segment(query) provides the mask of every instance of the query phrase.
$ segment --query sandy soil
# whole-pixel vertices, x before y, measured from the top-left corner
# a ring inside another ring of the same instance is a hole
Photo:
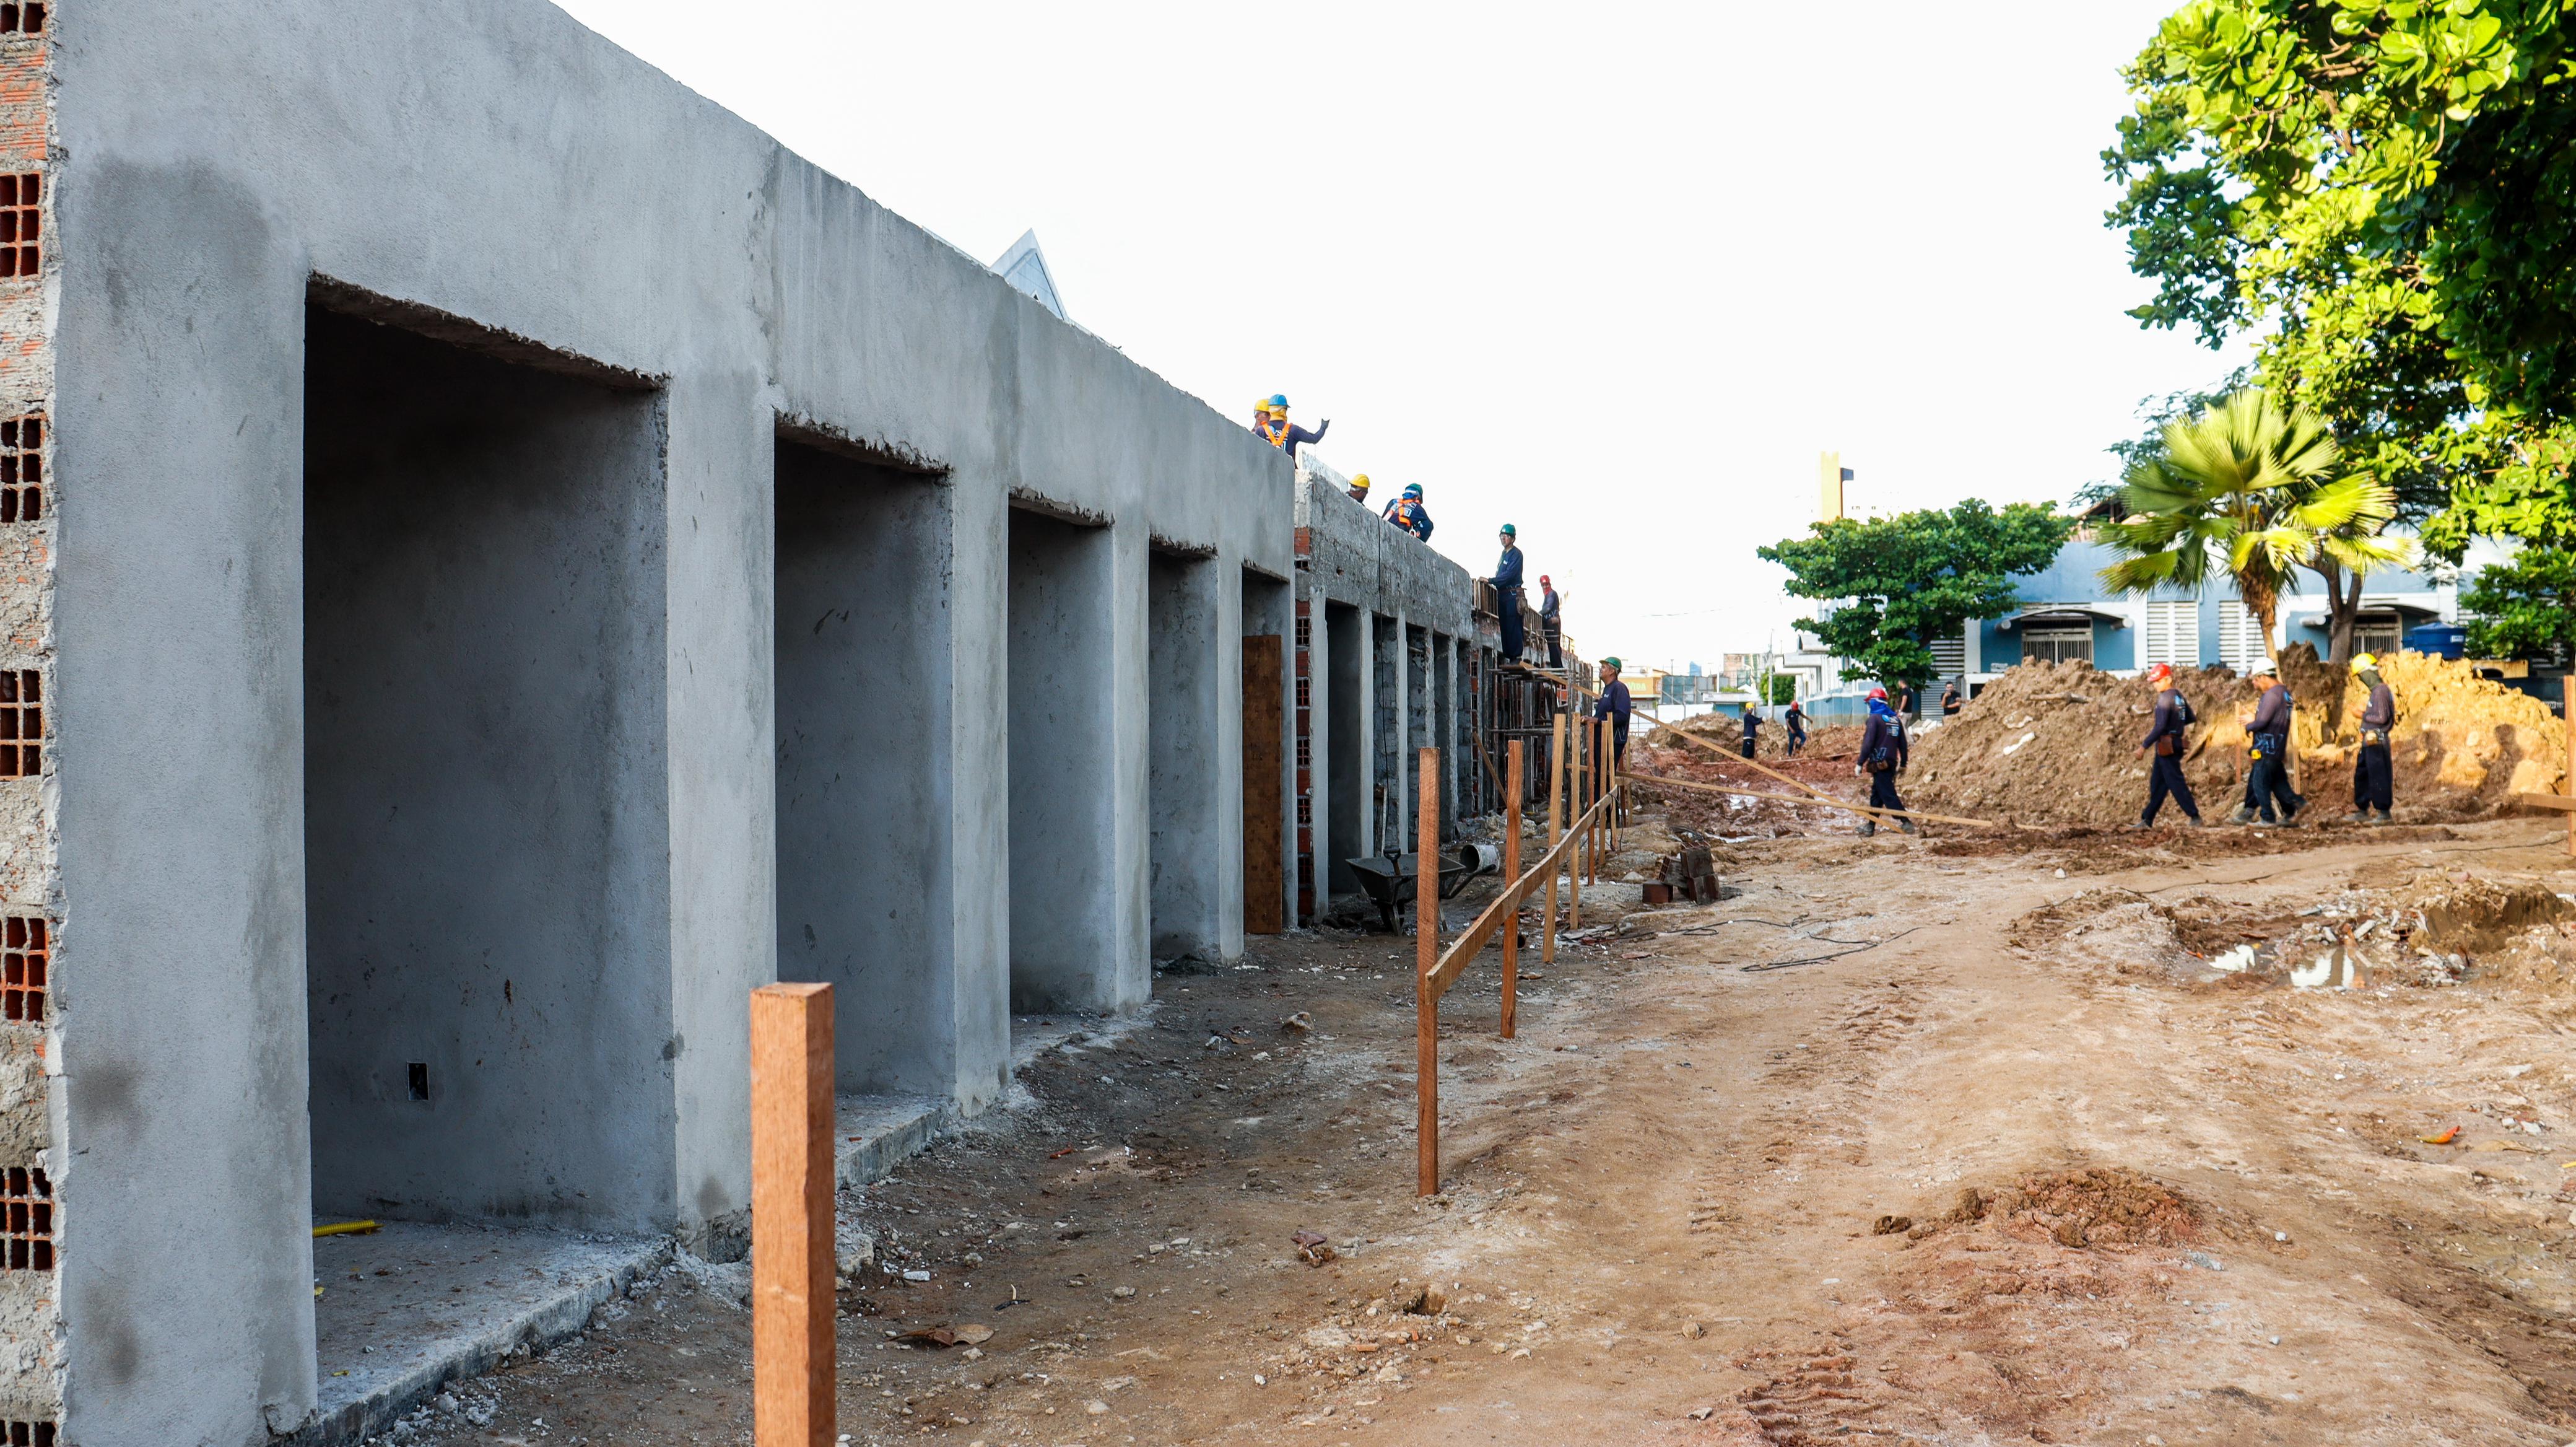
[[[2516,820],[2383,831],[1976,839],[1797,835],[1729,844],[1724,904],[1647,912],[1531,971],[1518,1040],[1495,1039],[1495,972],[1475,972],[1444,1007],[1446,1195],[1413,1196],[1411,941],[1344,931],[1261,943],[1249,969],[1161,978],[1151,1014],[1041,1060],[1021,1100],[843,1205],[881,1244],[842,1317],[841,1430],[855,1443],[1938,1443],[2562,1444],[2576,1438],[2576,1231],[2561,1177],[2576,1176],[2576,994],[2544,965],[2571,926],[2547,915],[2576,878],[2547,824]],[[456,1444],[749,1441],[740,1270],[695,1269],[612,1305],[583,1339],[462,1390],[415,1438]],[[2293,989],[2303,935],[2385,918],[2365,989]],[[2444,914],[2452,881],[2524,901],[2504,932]],[[914,1345],[886,1333],[989,1327],[979,1346]],[[2237,940],[2267,953],[2239,974],[2208,967]],[[1337,1259],[1306,1265],[1295,1233],[1322,1235]]]

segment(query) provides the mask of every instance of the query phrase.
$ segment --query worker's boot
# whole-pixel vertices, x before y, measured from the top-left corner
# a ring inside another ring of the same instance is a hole
[[[1913,820],[1909,818],[1900,818],[1897,822],[1902,831],[1909,835],[1917,835],[1918,831]]]
[[[2142,832],[2150,830],[2154,827],[2151,821],[2142,819],[2128,826],[2132,832]]]
[[[2257,815],[2255,811],[2250,805],[2240,805],[2229,817],[2229,823],[2241,826],[2251,824]]]
[[[2345,817],[2345,823],[2359,825],[2369,822],[2369,811],[2361,808],[2356,808]]]
[[[1860,837],[1868,838],[1874,836],[1877,830],[1875,819],[1865,817],[1861,822],[1858,830]]]
[[[2385,826],[2393,823],[2393,819],[2387,810],[2383,809],[2377,812],[2374,818],[2369,821],[2373,826]]]
[[[2205,822],[2198,815],[2189,815],[2186,819],[2185,827],[2191,829],[2198,830],[2206,827]]]

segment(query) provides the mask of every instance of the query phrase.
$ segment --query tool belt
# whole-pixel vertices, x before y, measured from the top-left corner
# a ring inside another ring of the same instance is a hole
[[[2286,749],[2286,737],[2279,733],[2259,733],[2251,736],[2251,757],[2255,759],[2280,756]]]
[[[2180,752],[2180,739],[2171,733],[2156,738],[2153,746],[2155,754],[2161,757],[2174,757]]]
[[[2387,747],[2390,742],[2390,732],[2388,728],[2364,726],[2360,731],[2361,742],[2365,746]]]

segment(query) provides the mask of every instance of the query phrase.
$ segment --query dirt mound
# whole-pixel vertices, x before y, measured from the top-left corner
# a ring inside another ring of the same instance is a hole
[[[1862,729],[1858,724],[1821,726],[1810,724],[1807,741],[1797,757],[1838,757],[1847,760],[1856,752]],[[1664,726],[1696,735],[1720,744],[1731,753],[1739,749],[1741,736],[1740,716],[1730,711],[1695,716]],[[1768,762],[1787,757],[1787,729],[1775,719],[1766,718],[1757,733],[1757,758]]]
[[[2198,1209],[2165,1184],[2123,1167],[2097,1167],[2027,1176],[2017,1186],[1995,1190],[1965,1189],[1946,1221],[1952,1224],[1989,1220],[2026,1239],[2050,1239],[2066,1246],[2172,1246],[2199,1239],[2202,1218]]]
[[[2135,820],[2147,794],[2148,762],[2133,751],[2151,720],[2153,691],[2143,678],[2117,678],[2082,663],[2021,665],[1986,687],[1956,718],[1922,736],[1915,748],[1908,798],[1921,807],[2038,824],[2109,827]],[[2540,701],[2476,677],[2463,663],[2403,652],[2384,659],[2382,673],[2396,697],[2400,716],[2391,741],[2399,814],[2414,819],[2475,817],[2508,807],[2513,792],[2555,790],[2565,769],[2562,726]],[[2281,669],[2297,707],[2292,738],[2312,818],[2338,816],[2350,808],[2350,772],[2363,694],[2297,644],[2282,655]],[[2239,717],[2254,704],[2258,691],[2225,668],[2178,669],[2175,682],[2201,718],[2188,734],[2184,769],[2207,819],[2222,818],[2241,798],[2246,738]]]

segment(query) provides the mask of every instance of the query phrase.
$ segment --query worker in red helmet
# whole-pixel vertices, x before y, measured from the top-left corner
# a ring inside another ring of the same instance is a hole
[[[2137,829],[2150,829],[2168,795],[2179,805],[2192,828],[2202,823],[2182,766],[2186,745],[2186,731],[2196,719],[2188,702],[2174,685],[2172,665],[2160,662],[2149,668],[2148,679],[2156,694],[2150,731],[2136,748],[2141,755],[2153,752],[2149,797]]]
[[[1894,782],[1905,770],[1909,754],[1905,720],[1895,710],[1884,687],[1874,687],[1866,698],[1869,712],[1854,771],[1871,779],[1870,804],[1873,808],[1900,811],[1906,809]],[[1859,831],[1864,838],[1876,832],[1876,818],[1864,815]],[[1908,834],[1916,833],[1912,818],[1899,818],[1896,823]]]

